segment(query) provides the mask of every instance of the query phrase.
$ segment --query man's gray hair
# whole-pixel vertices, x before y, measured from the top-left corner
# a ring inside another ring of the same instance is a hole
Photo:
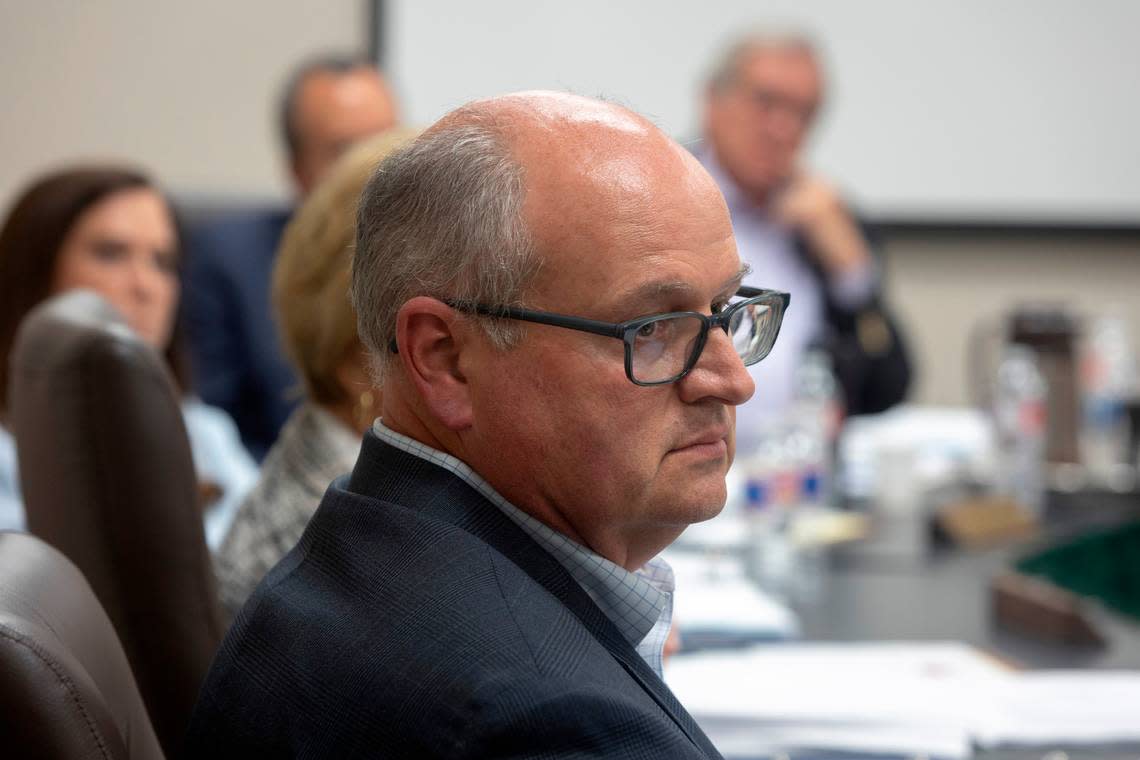
[[[808,54],[822,67],[820,46],[810,34],[799,29],[770,27],[764,29],[754,30],[736,39],[724,48],[711,69],[707,81],[708,89],[713,92],[722,92],[736,83],[744,59],[756,52],[775,50],[799,50]]]
[[[431,130],[381,163],[360,195],[350,291],[361,340],[371,354],[374,379],[380,384],[393,358],[389,347],[395,338],[397,313],[405,302],[419,295],[465,304],[516,305],[540,263],[523,214],[525,192],[523,168],[513,156],[505,138],[493,125],[476,123]],[[474,316],[497,348],[510,348],[519,337],[520,327],[513,322]]]

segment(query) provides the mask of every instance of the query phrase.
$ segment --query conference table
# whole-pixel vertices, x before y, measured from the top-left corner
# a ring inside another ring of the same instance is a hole
[[[1010,567],[1018,559],[1050,543],[1140,519],[1140,493],[1050,493],[1042,521],[1042,533],[1032,541],[994,546],[986,549],[964,549],[942,544],[904,561],[868,550],[869,541],[835,547],[828,555],[822,578],[811,594],[787,599],[799,620],[799,641],[830,643],[891,642],[962,642],[1011,668],[1026,670],[1140,670],[1140,623],[1095,604],[1087,604],[1086,616],[1102,637],[1103,646],[1075,646],[1046,642],[1004,630],[993,620],[990,580]],[[1119,760],[1140,758],[1140,745],[1102,746],[1088,745],[1041,748],[992,748],[976,752],[973,757],[997,760]],[[793,760],[811,758],[874,757],[868,754],[815,751],[790,753]],[[779,758],[788,756],[766,751],[753,757]],[[743,759],[754,756],[735,752],[730,757]],[[1140,722],[1139,703],[1135,712]]]
[[[813,597],[789,602],[799,617],[803,639],[820,641],[959,640],[991,654],[1016,667],[1032,669],[1057,668],[1140,669],[1140,623],[1092,604],[1086,607],[1086,614],[1105,640],[1104,647],[1077,647],[1043,642],[1001,630],[991,616],[990,580],[1021,557],[1044,545],[1140,518],[1140,494],[1085,492],[1076,494],[1050,493],[1042,522],[1044,535],[1035,541],[980,550],[934,547],[925,558],[903,562],[882,560],[855,545],[838,548],[831,553],[825,579]]]

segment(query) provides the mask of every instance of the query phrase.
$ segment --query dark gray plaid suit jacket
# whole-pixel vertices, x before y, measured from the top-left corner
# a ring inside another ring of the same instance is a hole
[[[352,476],[332,484],[297,547],[263,580],[226,637],[201,692],[188,737],[188,756],[205,759],[306,757],[315,758],[717,758],[721,757],[667,688],[561,565],[488,501],[450,472],[385,444],[369,432]]]

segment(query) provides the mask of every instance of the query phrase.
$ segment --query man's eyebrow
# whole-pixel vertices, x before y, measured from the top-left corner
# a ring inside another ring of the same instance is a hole
[[[744,278],[751,273],[752,269],[751,265],[747,263],[742,263],[741,267],[735,275],[725,282],[720,291],[727,290],[731,288],[735,291],[743,282]]]
[[[689,282],[674,280],[660,280],[643,283],[621,294],[619,298],[620,302],[625,304],[636,303],[649,303],[670,296],[690,296],[696,293],[696,289]]]
[[[697,296],[697,290],[690,282],[675,280],[658,280],[641,284],[619,295],[618,302],[622,304],[649,304],[670,296],[693,297]],[[717,290],[718,294],[728,290],[735,290],[751,271],[751,266],[745,262],[734,275],[723,283]]]

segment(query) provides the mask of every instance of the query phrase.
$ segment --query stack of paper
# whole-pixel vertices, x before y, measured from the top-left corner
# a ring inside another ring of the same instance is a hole
[[[1004,683],[995,695],[998,711],[982,718],[975,738],[978,743],[987,746],[1018,745],[1028,746],[1133,743],[1140,742],[1140,673],[1120,671],[1039,671],[1018,674]]]
[[[667,552],[663,555],[673,569],[676,581],[673,611],[673,619],[682,638],[682,646],[687,650],[693,650],[742,645],[756,642],[791,639],[799,636],[798,618],[785,604],[760,590],[747,579],[738,559],[730,555]]]
[[[666,670],[666,681],[726,757],[755,757],[781,750],[805,749],[966,759],[975,747],[1140,743],[1140,672],[1014,672],[961,643],[913,644],[777,644],[736,651],[675,657]]]
[[[909,645],[888,644],[846,645],[785,644],[675,658],[665,673],[669,685],[726,756],[753,756],[771,747],[786,749],[806,748],[953,758],[968,758],[978,702],[1008,675],[1003,669],[961,644]]]

